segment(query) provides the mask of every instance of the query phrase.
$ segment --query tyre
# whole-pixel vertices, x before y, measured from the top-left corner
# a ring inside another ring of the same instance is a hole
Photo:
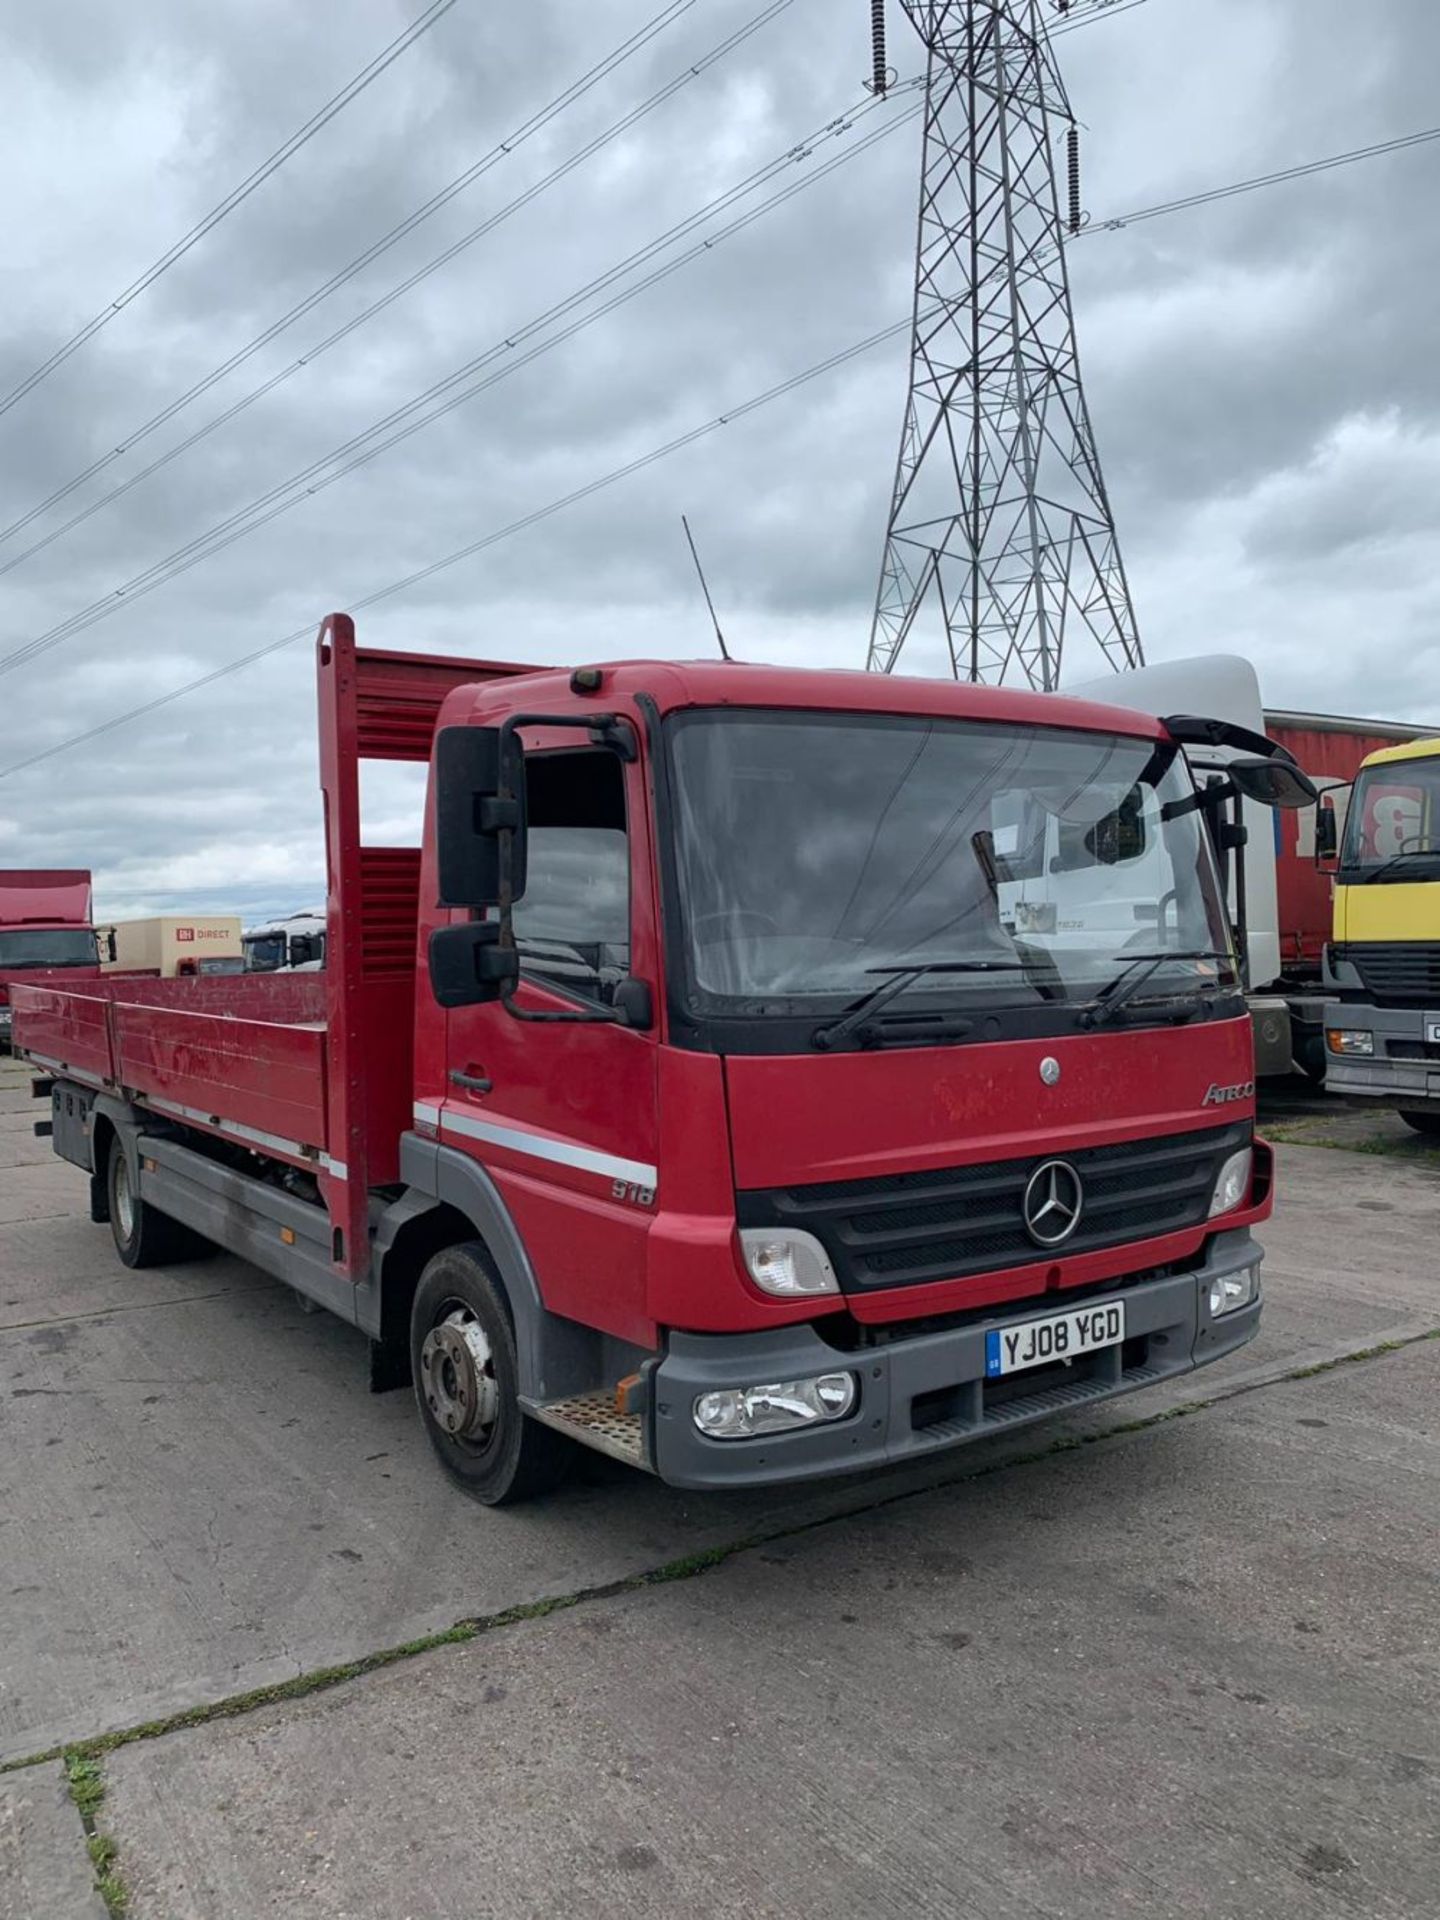
[[[106,1176],[106,1192],[109,1221],[118,1256],[125,1266],[134,1269],[177,1263],[201,1257],[215,1250],[211,1242],[158,1210],[141,1198],[134,1182],[122,1140],[118,1135],[112,1137]]]
[[[1295,1063],[1306,1078],[1316,1086],[1323,1085],[1326,1071],[1326,1051],[1323,1033],[1316,1031],[1301,1031],[1297,1029],[1294,1050]]]
[[[1400,1117],[1410,1128],[1423,1135],[1440,1138],[1440,1111],[1412,1110],[1401,1110]]]
[[[497,1506],[531,1498],[559,1484],[573,1462],[574,1446],[565,1436],[525,1415],[519,1404],[516,1342],[510,1315],[488,1254],[480,1243],[467,1243],[441,1251],[428,1262],[418,1284],[411,1314],[411,1360],[418,1410],[441,1467],[459,1488],[484,1505]]]

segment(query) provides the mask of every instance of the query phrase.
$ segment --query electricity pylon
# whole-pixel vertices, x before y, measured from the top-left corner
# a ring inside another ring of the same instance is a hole
[[[1142,650],[1081,381],[1063,241],[1081,226],[1075,126],[1039,0],[901,0],[927,51],[927,88],[909,393],[869,652],[871,669],[892,672],[906,645],[934,659],[936,629],[955,677],[995,683],[1019,677],[1045,690],[1056,687],[1067,647],[1088,635],[1115,669],[1143,664]],[[1062,215],[1055,149],[1062,136],[1070,156],[1070,204]],[[877,9],[876,87],[887,84]],[[1101,10],[1106,0],[1078,0],[1067,16]]]

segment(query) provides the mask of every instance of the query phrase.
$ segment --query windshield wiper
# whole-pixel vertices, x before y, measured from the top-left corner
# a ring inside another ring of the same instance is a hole
[[[1135,996],[1161,966],[1170,961],[1185,960],[1232,960],[1232,954],[1223,950],[1169,950],[1161,952],[1134,955],[1100,991],[1093,1002],[1082,1011],[1080,1024],[1087,1028],[1095,1028],[1112,1020]]]
[[[1394,869],[1408,860],[1418,858],[1440,858],[1440,848],[1434,847],[1405,849],[1392,856],[1375,869],[1364,871],[1363,884],[1375,884]]]
[[[899,963],[889,966],[865,969],[866,973],[885,973],[892,976],[863,997],[860,1002],[839,1020],[816,1028],[810,1037],[817,1050],[829,1050],[858,1030],[865,1022],[917,980],[932,973],[952,973],[1029,971],[1029,963],[1022,960],[990,960],[970,958]]]

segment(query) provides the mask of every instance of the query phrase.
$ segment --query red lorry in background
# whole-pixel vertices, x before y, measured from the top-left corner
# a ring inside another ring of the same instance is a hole
[[[1054,696],[873,675],[647,661],[563,671],[357,649],[349,618],[323,625],[317,663],[329,902],[325,972],[180,982],[107,980],[18,990],[15,1045],[38,1067],[56,1151],[91,1174],[92,1208],[130,1267],[227,1247],[353,1322],[370,1340],[372,1386],[414,1384],[419,1415],[442,1467],[471,1496],[494,1505],[553,1483],[576,1440],[694,1488],[788,1482],[916,1458],[1188,1371],[1244,1345],[1260,1319],[1258,1224],[1271,1209],[1271,1154],[1256,1136],[1252,1037],[1222,898],[1241,796],[1282,807],[1313,803],[1313,789],[1265,738],[1191,717],[1166,720]],[[360,765],[376,758],[430,766],[420,846],[373,846],[360,836]],[[1246,755],[1199,792],[1183,747],[1222,736]]]
[[[11,1024],[10,989],[15,982],[33,978],[40,971],[64,968],[71,977],[88,977],[100,971],[92,911],[91,872],[77,869],[0,869],[0,1048],[9,1044]]]

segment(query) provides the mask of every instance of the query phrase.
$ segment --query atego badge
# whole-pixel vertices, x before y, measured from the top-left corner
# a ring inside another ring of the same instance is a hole
[[[1255,1082],[1252,1080],[1230,1086],[1210,1084],[1201,1105],[1219,1105],[1248,1100],[1255,1095]]]

